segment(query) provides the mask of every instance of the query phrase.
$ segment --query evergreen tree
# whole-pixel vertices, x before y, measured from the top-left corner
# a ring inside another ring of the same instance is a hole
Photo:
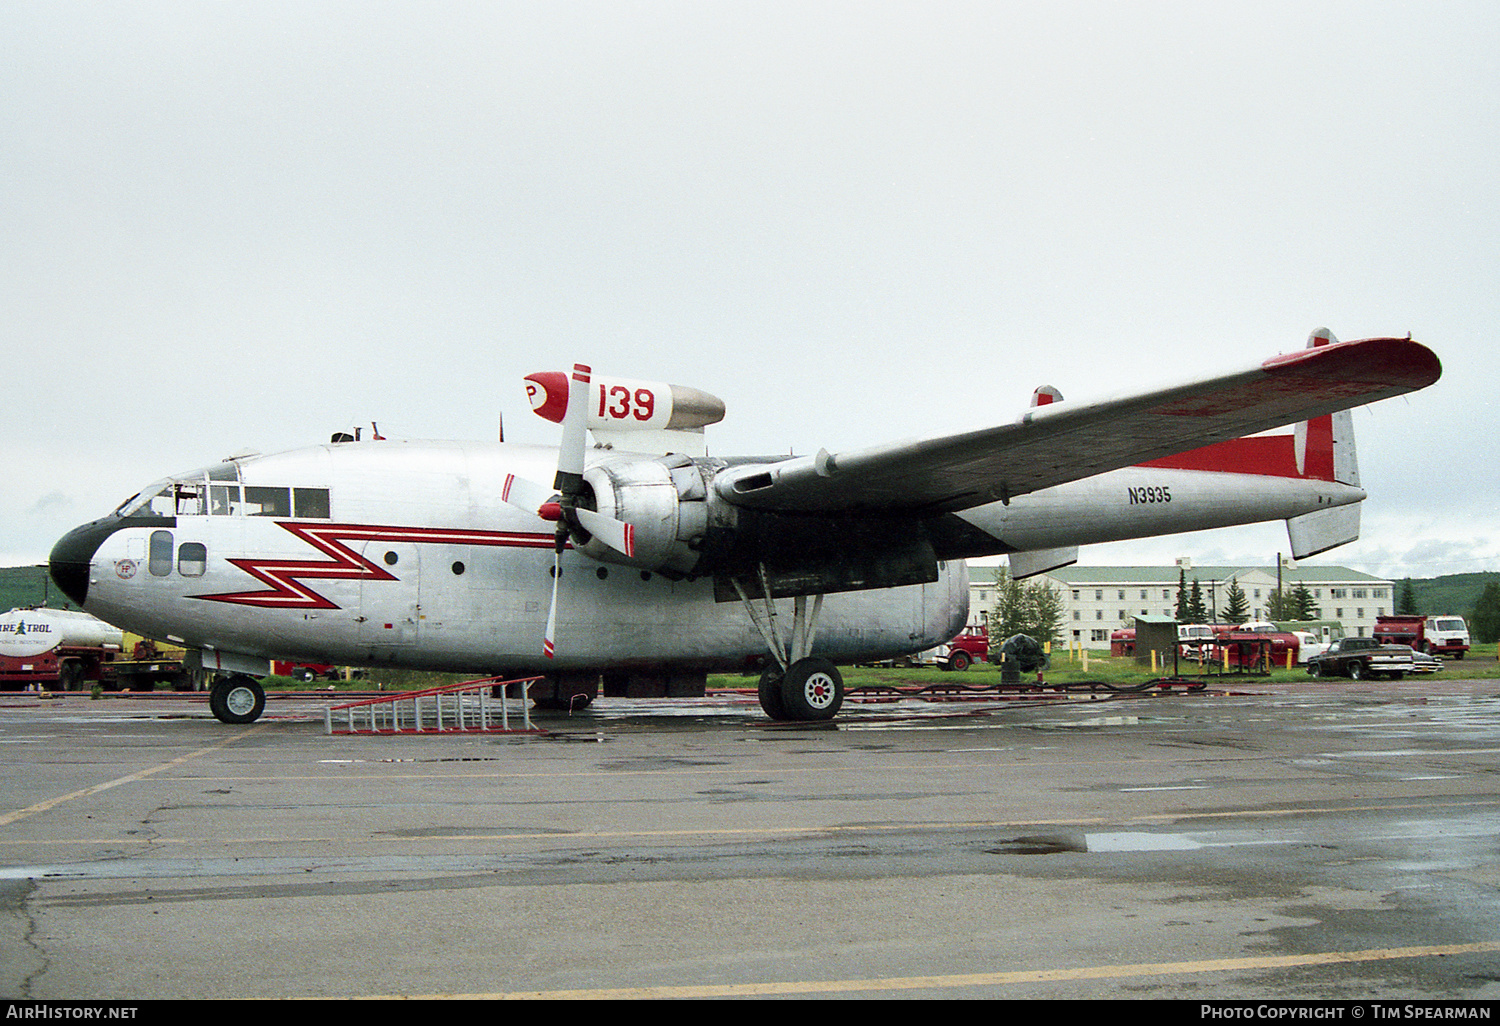
[[[998,567],[995,572],[996,598],[989,623],[991,645],[996,648],[1008,638],[1017,634],[1028,635],[1043,645],[1057,641],[1062,629],[1063,600],[1060,592],[1041,581],[1029,582],[1015,581],[1005,567]]]
[[[1288,596],[1281,588],[1272,591],[1267,599],[1266,614],[1265,619],[1273,621],[1288,620],[1293,619],[1290,610],[1291,604]]]
[[[1188,622],[1201,624],[1207,622],[1207,613],[1202,590],[1199,580],[1195,577],[1193,581],[1187,612],[1189,618]]]
[[[1419,613],[1412,580],[1408,577],[1404,582],[1396,611],[1397,615],[1415,615]]]
[[[1288,597],[1287,605],[1288,619],[1303,621],[1317,619],[1318,608],[1311,592],[1304,583],[1299,582]]]
[[[1230,585],[1226,593],[1225,602],[1222,612],[1222,618],[1228,623],[1237,625],[1246,622],[1249,618],[1249,610],[1247,596],[1242,588],[1235,579]]]
[[[1500,584],[1491,581],[1485,587],[1469,616],[1469,623],[1473,636],[1472,641],[1488,644],[1500,641]]]
[[[1188,592],[1186,583],[1185,568],[1179,567],[1179,585],[1177,590],[1175,610],[1175,618],[1180,623],[1187,623],[1191,622]]]

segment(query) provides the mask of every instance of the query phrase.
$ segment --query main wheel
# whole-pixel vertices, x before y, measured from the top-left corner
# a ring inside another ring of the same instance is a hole
[[[787,717],[794,720],[813,721],[831,719],[840,709],[844,694],[842,678],[836,667],[826,659],[810,657],[793,663],[782,680],[781,695]]]
[[[759,680],[758,695],[763,711],[773,720],[785,720],[789,718],[782,695],[783,675],[778,665],[772,664],[764,670]]]
[[[215,683],[210,692],[209,699],[210,708],[216,718],[227,724],[246,724],[256,721],[263,711],[265,703],[264,691],[258,681],[248,676],[235,675]]]

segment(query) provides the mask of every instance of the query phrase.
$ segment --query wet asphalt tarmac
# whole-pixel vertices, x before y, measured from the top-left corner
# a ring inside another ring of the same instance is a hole
[[[1183,1000],[1494,1001],[1500,994],[1500,680],[1299,683],[1155,697],[849,705],[833,727],[772,724],[749,694],[693,700],[602,700],[580,715],[539,718],[545,734],[327,737],[316,698],[273,699],[260,723],[228,728],[189,695],[114,699],[0,695],[0,996],[13,999],[462,996],[629,997],[1148,998]]]

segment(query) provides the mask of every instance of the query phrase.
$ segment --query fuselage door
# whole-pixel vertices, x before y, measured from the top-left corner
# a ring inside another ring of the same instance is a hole
[[[414,645],[418,639],[421,618],[420,571],[420,550],[416,545],[400,542],[371,541],[365,544],[361,553],[368,562],[390,575],[392,579],[362,579],[360,587],[360,607],[358,619],[361,642],[370,646],[385,647]]]

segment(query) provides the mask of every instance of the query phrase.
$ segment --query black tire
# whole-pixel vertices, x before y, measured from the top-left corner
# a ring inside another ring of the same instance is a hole
[[[59,668],[59,674],[58,689],[62,691],[74,691],[79,689],[84,679],[85,671],[81,661],[70,659],[62,662]]]
[[[957,650],[952,653],[948,661],[948,667],[954,671],[964,671],[968,669],[971,664],[971,659],[968,653],[962,650]]]
[[[766,715],[775,720],[784,720],[789,719],[782,696],[783,675],[778,666],[772,665],[764,670],[759,680],[758,695],[761,706]]]
[[[315,682],[317,679],[317,672],[309,668],[305,667],[298,670],[294,673],[294,678],[303,683],[308,684]]]
[[[821,721],[833,718],[841,707],[844,695],[842,677],[836,667],[826,659],[809,657],[792,664],[782,682],[780,691],[787,718],[800,721]]]
[[[1353,680],[1360,680],[1364,678],[1366,674],[1366,669],[1363,663],[1355,659],[1348,664],[1347,672],[1349,677]]]
[[[1316,678],[1321,678],[1325,676],[1325,670],[1322,663],[1320,662],[1314,662],[1309,665],[1309,673]]]
[[[247,724],[255,721],[262,714],[265,704],[265,694],[259,682],[248,676],[237,675],[216,682],[210,692],[209,699],[210,708],[216,718],[227,724]]]

